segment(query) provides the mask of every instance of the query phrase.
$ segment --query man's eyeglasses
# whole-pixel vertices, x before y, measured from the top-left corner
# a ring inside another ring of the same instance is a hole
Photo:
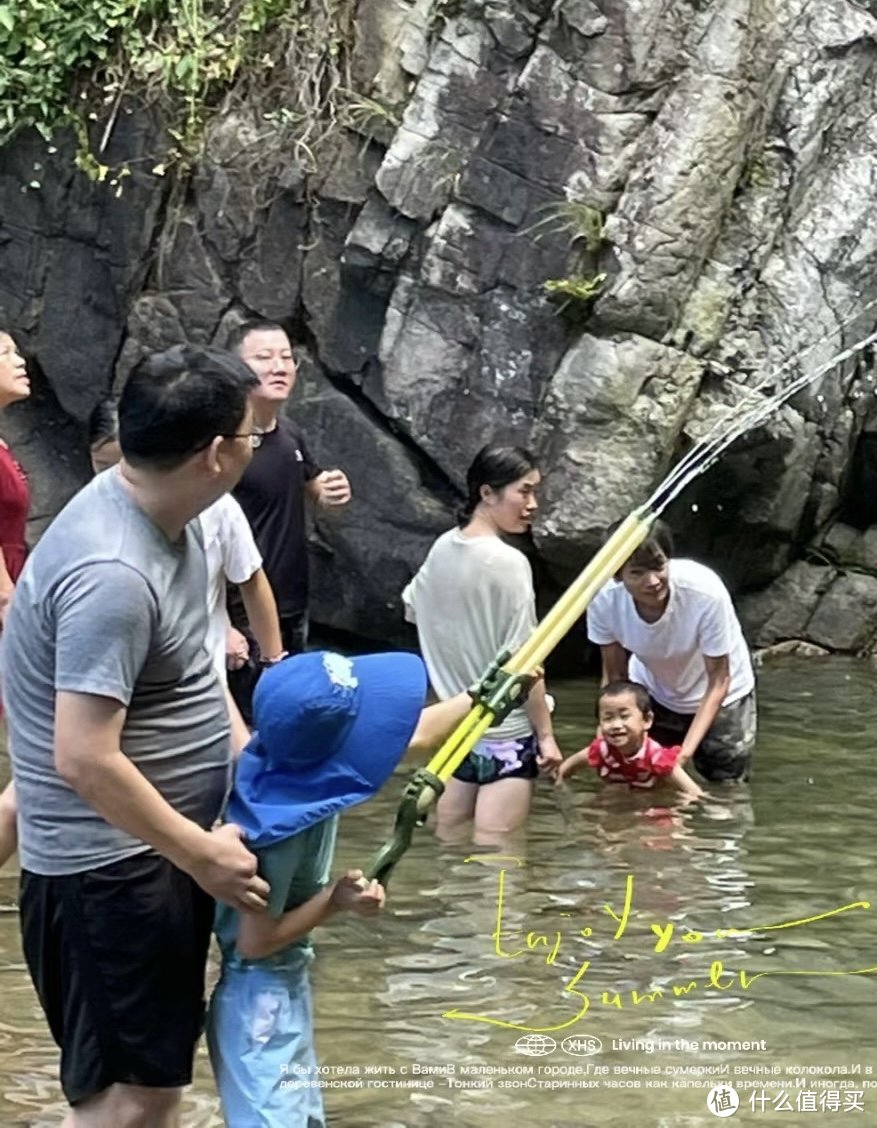
[[[263,434],[259,430],[254,432],[232,433],[221,434],[220,437],[227,438],[244,438],[249,439],[252,448],[256,449],[261,445]]]

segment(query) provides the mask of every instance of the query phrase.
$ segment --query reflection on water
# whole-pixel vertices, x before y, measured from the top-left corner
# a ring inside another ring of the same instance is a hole
[[[385,1067],[383,1087],[331,1087],[326,1092],[331,1122],[350,1128],[426,1128],[452,1119],[461,1126],[494,1124],[503,1116],[513,1125],[706,1125],[716,1122],[705,1110],[706,1088],[647,1088],[647,1074],[612,1074],[613,1067],[826,1065],[869,1064],[877,983],[870,977],[793,975],[813,970],[836,973],[877,965],[870,910],[857,909],[790,928],[727,936],[727,930],[807,919],[877,895],[870,788],[877,710],[870,667],[849,661],[785,661],[761,671],[761,729],[753,786],[713,791],[708,805],[681,813],[578,776],[564,796],[541,784],[526,838],[503,863],[483,855],[472,859],[464,846],[440,846],[424,829],[391,880],[390,911],[376,926],[340,919],[323,932],[314,974],[320,1059],[329,1067]],[[0,870],[0,1124],[57,1125],[61,1115],[54,1050],[21,962],[14,908],[15,872]],[[380,800],[345,816],[338,865],[362,865],[388,832],[408,766]],[[593,685],[558,685],[558,738],[569,753],[590,739]],[[197,1083],[188,1097],[183,1123],[198,1128],[219,1125],[206,1059],[199,1057]],[[549,1033],[559,1046],[549,1056],[534,1058],[514,1053],[521,1028],[558,1028],[585,1011],[580,1021]],[[526,1074],[462,1074],[466,1066],[579,1070],[579,1074],[532,1073],[557,1088],[499,1087]],[[560,1044],[569,1034],[598,1036],[603,1052],[586,1058],[563,1053]],[[766,1042],[767,1051],[690,1048],[706,1041]],[[494,951],[500,871],[505,872],[500,956]],[[598,1088],[567,1088],[568,1081],[594,1079],[593,1066],[609,1067]],[[865,1123],[877,1123],[877,1094],[865,1091]],[[769,973],[743,988],[739,973]],[[607,1088],[608,1075],[632,1087]],[[335,1082],[358,1080],[337,1071]]]

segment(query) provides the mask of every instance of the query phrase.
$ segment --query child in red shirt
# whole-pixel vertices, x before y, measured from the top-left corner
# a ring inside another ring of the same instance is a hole
[[[565,760],[560,767],[558,780],[570,775],[586,764],[596,769],[603,782],[627,784],[631,788],[653,788],[656,784],[667,782],[684,794],[693,797],[703,796],[702,790],[677,762],[681,747],[664,748],[649,736],[653,715],[651,699],[645,687],[635,682],[616,681],[602,687],[597,702],[599,735],[589,746]]]

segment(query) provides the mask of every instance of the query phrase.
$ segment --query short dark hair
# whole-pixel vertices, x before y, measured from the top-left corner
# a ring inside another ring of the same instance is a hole
[[[531,452],[519,446],[485,445],[476,455],[467,472],[467,500],[457,520],[461,526],[468,522],[481,499],[481,489],[484,484],[497,491],[520,479],[537,467],[535,459]]]
[[[278,323],[267,319],[257,318],[251,318],[244,321],[231,330],[228,336],[226,348],[237,355],[246,338],[252,333],[278,331],[285,333],[289,337],[288,332],[285,327]]]
[[[88,442],[90,448],[95,448],[111,441],[117,441],[119,432],[119,396],[113,395],[100,400],[91,413],[88,423]]]
[[[624,680],[616,680],[601,687],[596,704],[596,711],[598,718],[600,702],[606,698],[617,697],[625,693],[633,694],[638,709],[644,714],[653,713],[654,709],[651,697],[647,689],[640,683]]]
[[[178,345],[147,357],[134,368],[119,398],[118,411],[118,436],[123,455],[131,465],[166,470],[175,469],[195,453],[206,448],[217,436],[236,434],[245,416],[249,391],[259,383],[250,368],[230,352],[214,348],[188,345]]]
[[[652,523],[648,536],[634,551],[625,563],[648,569],[655,569],[660,567],[674,555],[674,541],[672,532],[668,524],[659,518]],[[621,525],[623,521],[617,521],[608,528],[604,540],[605,544]],[[620,576],[621,568],[615,574],[616,579]]]

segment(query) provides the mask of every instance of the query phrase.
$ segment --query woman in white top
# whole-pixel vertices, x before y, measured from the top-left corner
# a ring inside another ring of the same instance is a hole
[[[526,533],[537,509],[536,492],[541,476],[531,455],[522,448],[490,446],[479,451],[467,474],[468,500],[459,527],[443,534],[433,545],[422,567],[402,593],[407,619],[417,625],[420,644],[433,688],[442,701],[478,682],[493,659],[503,649],[515,650],[530,636],[537,622],[531,568],[525,555],[502,540],[502,535]],[[540,769],[554,771],[562,758],[555,741],[542,681],[533,688],[524,708],[516,710],[487,734],[449,781],[437,807],[438,828],[448,830],[474,817],[478,836],[504,834],[521,826],[529,813],[533,782]]]
[[[709,568],[692,560],[672,558],[674,540],[666,523],[657,520],[648,537],[609,584],[598,593],[588,611],[588,637],[601,648],[603,683],[627,679],[645,685],[655,702],[655,720],[650,734],[662,744],[681,744],[680,766],[693,757],[695,767],[708,781],[745,780],[749,775],[757,722],[754,673],[748,649],[728,591],[718,575]]]
[[[205,643],[220,681],[227,688],[227,667],[238,668],[248,659],[246,639],[231,627],[226,609],[226,581],[239,585],[253,633],[259,645],[264,665],[271,665],[286,656],[282,646],[276,603],[248,522],[238,503],[230,494],[225,494],[200,515],[207,567],[207,586],[208,626]],[[89,422],[89,441],[92,466],[96,473],[116,465],[121,457],[118,435],[118,397],[107,397],[94,409]],[[232,713],[235,746],[245,743],[249,735],[236,707]]]

